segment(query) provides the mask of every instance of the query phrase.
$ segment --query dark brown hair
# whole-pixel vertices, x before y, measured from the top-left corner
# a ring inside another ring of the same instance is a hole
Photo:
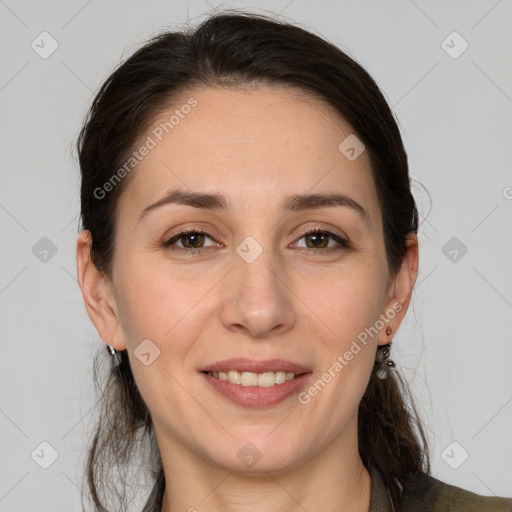
[[[282,86],[307,93],[335,109],[364,144],[369,155],[383,219],[384,240],[390,274],[394,276],[400,267],[406,252],[405,237],[418,231],[418,214],[410,186],[407,157],[396,121],[379,88],[363,68],[334,45],[294,24],[251,13],[225,11],[211,16],[194,29],[159,34],[147,42],[111,74],[96,95],[78,139],[77,146],[82,177],[81,190],[81,227],[92,232],[92,260],[99,270],[111,277],[114,251],[116,208],[119,198],[130,179],[129,174],[101,198],[97,192],[124,163],[152,122],[179,94],[203,87],[241,87],[252,84],[268,84]],[[105,500],[115,495],[115,511],[126,510],[126,478],[135,448],[145,441],[150,450],[143,453],[143,466],[152,469],[156,484],[144,510],[160,510],[165,480],[149,411],[137,388],[126,351],[117,353],[119,364],[111,369],[104,384],[98,382],[99,366],[95,360],[95,382],[102,393],[101,412],[89,451],[86,473],[88,485],[96,511],[107,512]],[[396,510],[400,510],[400,485],[412,474],[430,470],[426,438],[406,385],[395,371],[383,380],[376,376],[377,362],[359,407],[359,451],[366,468],[377,467],[387,485]],[[114,482],[114,469],[121,477],[123,487],[120,493]]]

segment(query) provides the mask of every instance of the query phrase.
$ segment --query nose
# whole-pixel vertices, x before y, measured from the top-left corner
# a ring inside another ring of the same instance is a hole
[[[249,240],[237,247],[237,252],[234,256],[233,267],[226,279],[221,317],[224,326],[230,330],[242,332],[249,337],[256,338],[264,338],[281,334],[292,328],[296,321],[297,316],[293,301],[294,295],[289,283],[290,279],[288,271],[277,255],[273,254],[272,249],[259,249],[257,257],[253,260],[255,247]]]

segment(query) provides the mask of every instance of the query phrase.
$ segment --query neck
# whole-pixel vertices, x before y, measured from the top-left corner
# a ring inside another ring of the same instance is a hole
[[[161,512],[171,512],[182,511],[195,512],[205,510],[212,512],[248,512],[264,510],[270,512],[303,512],[338,511],[365,512],[369,511],[371,479],[359,456],[356,442],[340,444],[339,439],[329,445],[322,454],[293,470],[277,472],[267,472],[257,475],[246,475],[233,472],[212,464],[203,459],[197,460],[195,456],[179,457],[180,448],[174,445],[172,451],[164,450],[162,460],[166,477],[166,487],[163,499]],[[172,452],[173,457],[164,457]]]

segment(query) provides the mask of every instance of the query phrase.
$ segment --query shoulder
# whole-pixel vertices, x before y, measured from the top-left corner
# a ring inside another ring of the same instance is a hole
[[[409,478],[403,485],[401,505],[404,512],[410,511],[425,510],[437,512],[512,512],[512,499],[492,496],[482,496],[453,485],[448,484],[424,473],[418,473]]]

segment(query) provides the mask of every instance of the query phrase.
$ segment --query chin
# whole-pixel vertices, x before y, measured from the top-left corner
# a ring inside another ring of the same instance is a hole
[[[285,473],[301,465],[301,461],[303,457],[303,447],[287,445],[283,450],[283,443],[276,439],[271,442],[264,438],[260,441],[247,441],[240,443],[234,443],[233,450],[225,451],[222,453],[210,454],[210,459],[220,466],[229,471],[248,476],[268,476],[269,472],[275,474]]]

